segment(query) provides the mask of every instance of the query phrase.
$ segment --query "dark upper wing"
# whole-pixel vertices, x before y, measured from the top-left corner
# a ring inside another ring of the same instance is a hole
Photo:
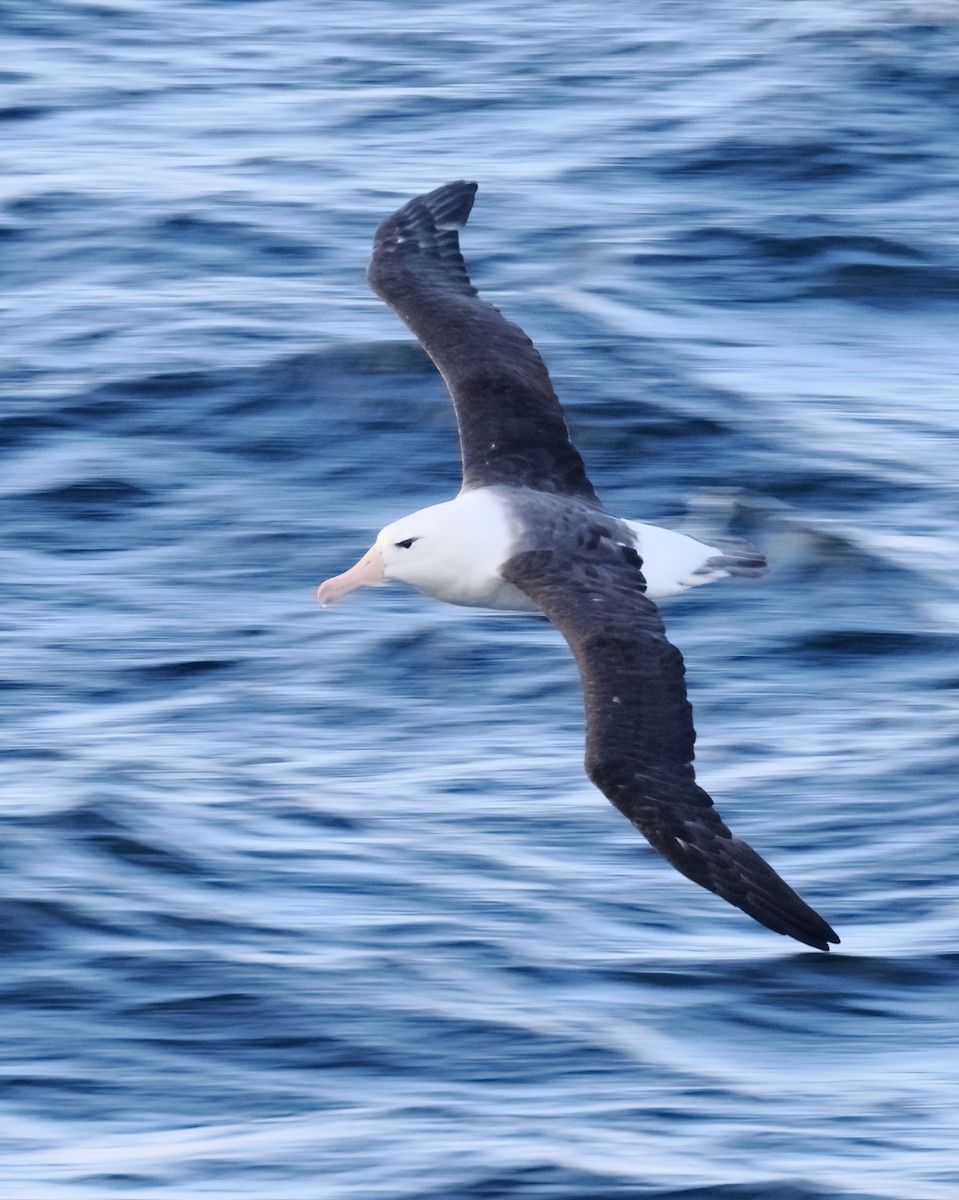
[[[515,555],[500,569],[505,578],[529,595],[566,637],[577,659],[583,679],[587,725],[586,769],[591,779],[672,865],[698,884],[714,892],[772,930],[823,950],[839,940],[830,926],[799,897],[749,845],[732,835],[714,808],[711,798],[695,782],[693,764],[695,736],[680,652],[668,642],[656,606],[643,593],[640,571],[629,563],[572,561],[555,550],[532,550]]]
[[[479,297],[472,286],[459,248],[458,233],[469,216],[476,190],[475,183],[454,182],[412,200],[381,224],[376,234],[369,272],[370,285],[414,332],[442,374],[452,397],[459,427],[465,488],[499,484],[520,485],[595,501],[595,495],[578,452],[572,447],[562,411],[542,359],[525,333]]]

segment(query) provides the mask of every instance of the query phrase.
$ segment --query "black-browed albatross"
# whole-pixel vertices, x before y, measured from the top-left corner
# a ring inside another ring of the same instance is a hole
[[[317,595],[324,606],[358,586],[396,578],[441,601],[462,605],[541,612],[562,632],[577,659],[585,692],[587,773],[592,781],[678,871],[774,931],[823,951],[840,939],[749,845],[732,834],[694,778],[694,729],[680,652],[668,642],[655,600],[729,574],[758,574],[765,564],[757,554],[732,554],[669,530],[615,517],[604,511],[573,445],[543,360],[525,333],[479,296],[470,281],[457,236],[472,210],[477,184],[456,181],[410,201],[382,223],[375,236],[368,282],[417,336],[445,380],[455,408],[461,444],[464,485],[455,499],[404,517],[382,529],[370,551],[350,570],[321,584]]]

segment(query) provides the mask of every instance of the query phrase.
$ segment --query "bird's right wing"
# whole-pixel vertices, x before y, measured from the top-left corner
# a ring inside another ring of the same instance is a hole
[[[583,680],[587,729],[586,766],[590,778],[661,854],[682,874],[731,903],[770,929],[822,950],[840,941],[831,927],[745,842],[733,835],[719,816],[709,795],[696,784],[693,765],[695,736],[681,653],[668,642],[656,605],[645,596],[639,566],[624,549],[622,562],[573,559],[553,549],[521,551],[500,568],[504,577],[532,599],[565,636],[577,660]]]

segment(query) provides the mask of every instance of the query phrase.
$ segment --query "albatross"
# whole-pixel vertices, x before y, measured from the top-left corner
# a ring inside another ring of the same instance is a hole
[[[591,780],[662,856],[681,873],[770,929],[821,951],[840,941],[831,927],[744,841],[733,835],[694,776],[694,729],[680,652],[668,641],[655,601],[725,576],[759,574],[766,565],[759,553],[711,546],[674,531],[613,516],[603,508],[571,439],[543,359],[524,332],[478,295],[470,280],[458,241],[473,206],[477,184],[458,180],[413,199],[384,221],[375,234],[368,283],[416,335],[444,379],[456,413],[463,467],[462,489],[453,500],[423,509],[387,525],[355,566],[320,585],[317,598],[324,606],[363,585],[399,580],[438,600],[458,605],[542,613],[564,635],[582,676],[586,721],[586,772]]]

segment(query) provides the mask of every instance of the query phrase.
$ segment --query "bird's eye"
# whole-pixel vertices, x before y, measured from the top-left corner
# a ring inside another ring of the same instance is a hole
[[[397,548],[409,549],[416,540],[419,540],[415,537],[411,537],[395,543]]]

